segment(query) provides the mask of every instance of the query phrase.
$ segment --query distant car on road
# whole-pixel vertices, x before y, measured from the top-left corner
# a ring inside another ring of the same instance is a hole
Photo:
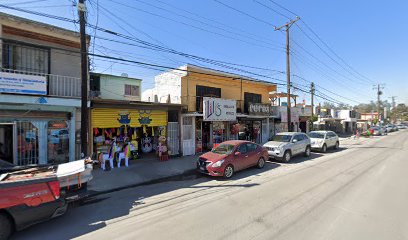
[[[328,148],[332,148],[337,149],[339,148],[339,139],[336,133],[335,133],[331,131],[312,131],[308,133],[308,135],[311,140],[311,146],[312,150],[318,150],[322,152],[326,152]]]
[[[402,129],[407,129],[408,127],[406,125],[400,124],[396,126],[398,127],[397,128],[401,130]]]
[[[385,135],[385,133],[383,129],[384,128],[382,128],[378,126],[374,126],[374,127],[369,128],[372,129],[373,135],[376,136],[381,136]]]
[[[389,124],[385,126],[387,133],[393,132],[394,131],[394,127],[391,125]]]
[[[197,162],[197,169],[199,172],[213,176],[222,176],[226,178],[231,178],[235,172],[251,167],[255,166],[259,168],[263,168],[268,157],[268,151],[260,145],[252,142],[240,140],[234,140],[232,141],[227,141],[223,142],[215,148],[208,152],[200,156]]]
[[[286,162],[290,162],[291,158],[296,155],[303,154],[307,157],[309,157],[311,153],[311,142],[309,138],[305,133],[291,132],[282,132],[274,136],[273,140],[268,142],[263,145],[268,151],[269,157],[278,160]]]

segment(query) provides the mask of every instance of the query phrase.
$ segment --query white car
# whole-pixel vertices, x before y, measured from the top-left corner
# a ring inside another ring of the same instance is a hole
[[[331,131],[312,131],[308,133],[308,135],[311,140],[311,146],[312,150],[318,150],[322,152],[326,152],[328,148],[332,148],[337,149],[339,148],[339,139],[336,133],[335,133]]]
[[[310,145],[310,140],[308,136],[304,133],[292,132],[283,132],[275,135],[272,141],[267,142],[263,146],[268,150],[268,154],[270,158],[274,158],[274,159],[288,163],[291,160],[292,156],[303,154],[307,157],[310,157],[311,148]]]

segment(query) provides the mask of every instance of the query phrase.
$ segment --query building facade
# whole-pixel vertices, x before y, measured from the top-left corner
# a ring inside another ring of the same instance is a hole
[[[105,74],[91,73],[90,84],[92,100],[91,107],[91,119],[90,123],[92,148],[93,157],[99,159],[99,156],[109,154],[114,140],[118,146],[117,151],[122,152],[127,145],[131,144],[134,150],[138,152],[141,156],[153,155],[157,152],[159,144],[165,144],[170,155],[178,155],[180,143],[180,129],[179,120],[181,112],[181,104],[174,104],[143,102],[141,101],[141,80],[128,77],[125,73],[121,76],[117,76]]]
[[[78,157],[76,153],[78,141],[76,135],[80,128],[80,98],[81,94],[80,85],[80,41],[78,33],[50,25],[6,14],[0,12],[0,42],[1,46],[0,63],[0,158],[17,165],[59,163],[70,161]]]
[[[276,90],[276,85],[268,82],[245,78],[241,76],[192,65],[187,65],[174,70],[163,73],[155,77],[155,88],[145,91],[142,96],[142,100],[183,104],[185,108],[181,120],[181,126],[182,149],[183,155],[191,155],[208,150],[225,140],[240,139],[250,140],[259,143],[267,142],[271,134],[271,120],[272,114],[270,106],[269,93]]]
[[[117,76],[108,74],[96,73],[90,73],[90,87],[91,93],[90,93],[93,98],[107,99],[116,100],[120,100],[141,101],[141,84],[142,80],[140,79],[128,77],[127,74],[122,74],[121,76]]]

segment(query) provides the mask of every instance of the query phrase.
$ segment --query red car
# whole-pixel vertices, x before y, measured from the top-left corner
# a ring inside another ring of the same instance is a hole
[[[197,163],[197,169],[199,172],[213,176],[222,176],[226,178],[231,178],[235,172],[251,167],[256,166],[259,168],[263,168],[267,159],[269,158],[267,150],[261,146],[253,142],[237,140],[223,142],[211,151],[200,156]]]

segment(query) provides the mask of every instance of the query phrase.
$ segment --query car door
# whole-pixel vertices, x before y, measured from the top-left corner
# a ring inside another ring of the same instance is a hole
[[[305,135],[307,134],[299,134],[301,144],[300,145],[299,153],[304,153],[306,150],[306,148],[309,143],[309,138]]]
[[[302,141],[303,139],[301,135],[299,134],[298,134],[294,136],[292,140],[293,145],[292,150],[292,155],[296,155],[300,153],[301,151],[302,145]]]
[[[260,151],[257,151],[258,145],[253,143],[247,143],[248,158],[246,160],[246,167],[250,167],[256,165],[257,162],[259,158],[259,155],[256,153]]]
[[[248,160],[249,155],[248,154],[247,148],[247,144],[245,143],[238,145],[236,152],[237,152],[241,153],[239,155],[235,155],[234,163],[234,167],[237,171],[242,169],[245,168],[246,165]]]
[[[327,133],[329,134],[329,145],[330,147],[334,147],[336,143],[337,139],[336,138],[336,134],[332,132]]]

